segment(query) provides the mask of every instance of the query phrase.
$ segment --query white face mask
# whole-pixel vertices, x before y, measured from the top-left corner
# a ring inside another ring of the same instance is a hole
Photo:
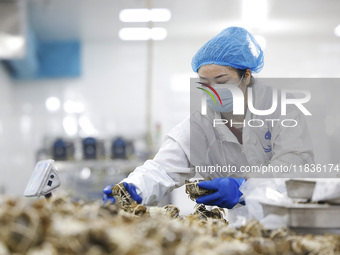
[[[222,106],[218,100],[217,99],[215,104],[214,100],[211,97],[207,97],[207,103],[209,106],[209,107],[218,112],[231,112],[233,109],[233,98],[232,94],[230,90],[226,88],[215,86],[214,88],[219,95],[221,99],[222,103]],[[237,84],[229,84],[237,87],[242,81],[243,79],[243,75],[240,80]]]

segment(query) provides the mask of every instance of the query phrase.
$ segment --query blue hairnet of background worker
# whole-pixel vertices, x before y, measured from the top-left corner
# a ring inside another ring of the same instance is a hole
[[[221,89],[216,85],[233,85],[241,90],[245,99],[247,98],[247,88],[252,87],[253,99],[255,109],[270,109],[271,103],[268,97],[272,95],[272,88],[262,84],[255,79],[251,74],[260,72],[264,65],[264,55],[262,49],[253,36],[246,29],[238,27],[229,27],[218,34],[202,46],[193,57],[191,64],[193,71],[197,73],[202,86],[214,88],[220,96],[221,103],[217,104],[207,96],[208,109],[205,116],[198,112],[193,113],[186,119],[170,131],[166,136],[158,152],[152,160],[147,160],[143,165],[138,167],[122,181],[126,190],[136,202],[148,205],[155,205],[174,189],[183,185],[185,181],[195,176],[198,167],[193,161],[193,155],[200,160],[202,166],[231,166],[239,170],[244,166],[260,166],[286,164],[309,164],[314,162],[313,153],[306,121],[298,109],[290,109],[285,117],[298,116],[300,121],[297,129],[301,130],[293,136],[291,131],[278,125],[271,126],[268,122],[261,129],[242,124],[249,114],[249,107],[245,104],[245,115],[239,115],[233,114],[233,100],[230,91]],[[232,173],[228,172],[202,172],[198,173],[204,178],[209,180],[198,183],[198,187],[211,190],[211,194],[199,197],[196,202],[201,204],[217,206],[230,209],[244,201],[239,187],[244,184],[248,176],[241,172]],[[206,137],[205,141],[194,148],[190,148],[190,135],[192,122],[200,128],[200,137]],[[103,198],[104,202],[116,202],[112,195],[111,186],[107,186],[104,190]],[[234,121],[235,125],[225,124],[214,128],[209,121],[215,118],[224,119],[230,123]],[[282,118],[279,112],[274,112],[272,117],[278,119]],[[263,120],[268,116],[254,116],[258,119]]]

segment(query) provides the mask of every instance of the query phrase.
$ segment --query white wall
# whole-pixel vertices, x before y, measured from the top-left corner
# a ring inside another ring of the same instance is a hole
[[[83,43],[83,76],[78,79],[63,79],[22,82],[11,81],[2,68],[0,74],[1,106],[0,117],[1,155],[0,168],[5,169],[1,173],[1,183],[6,186],[6,192],[13,194],[22,194],[31,173],[35,164],[35,153],[42,145],[44,136],[66,136],[62,125],[63,119],[67,115],[62,109],[50,114],[45,107],[45,100],[52,95],[60,98],[62,104],[68,100],[82,101],[85,105],[84,115],[88,116],[98,132],[99,137],[110,138],[119,135],[130,137],[145,135],[145,94],[144,90],[145,84],[145,43],[135,43],[132,48],[129,44],[97,43]]]

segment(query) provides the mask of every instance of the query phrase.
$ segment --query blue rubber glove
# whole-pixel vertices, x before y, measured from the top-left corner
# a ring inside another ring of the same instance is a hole
[[[132,199],[136,201],[139,205],[142,201],[142,198],[138,195],[136,191],[136,187],[132,184],[129,184],[125,182],[123,183],[124,187],[130,195]],[[116,200],[112,197],[112,192],[111,187],[114,185],[108,185],[110,186],[106,186],[103,191],[103,199],[104,203],[110,202],[115,203]]]
[[[109,185],[105,187],[103,191],[103,201],[105,205],[108,202],[114,203],[116,202],[115,198],[112,197],[112,192],[111,187],[115,185]]]
[[[211,190],[217,190],[214,193],[200,197],[195,201],[200,204],[211,205],[215,205],[224,208],[232,209],[239,201],[242,194],[239,190],[239,188],[246,180],[243,178],[221,177],[223,178],[216,178],[210,181],[204,181],[197,184],[200,188]]]
[[[133,200],[134,200],[139,204],[141,204],[142,200],[142,198],[138,195],[136,191],[136,187],[132,184],[131,184],[124,182],[123,184],[125,188],[128,192]]]

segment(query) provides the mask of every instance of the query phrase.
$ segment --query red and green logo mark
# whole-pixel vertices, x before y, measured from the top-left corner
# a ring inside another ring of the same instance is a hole
[[[204,86],[205,87],[209,88],[217,97],[218,98],[221,105],[222,107],[222,102],[220,97],[216,90],[211,86],[200,82],[196,82]],[[212,93],[208,90],[201,87],[197,87],[197,88],[202,90],[208,94],[213,100],[215,104],[216,105],[217,105],[216,101]]]

